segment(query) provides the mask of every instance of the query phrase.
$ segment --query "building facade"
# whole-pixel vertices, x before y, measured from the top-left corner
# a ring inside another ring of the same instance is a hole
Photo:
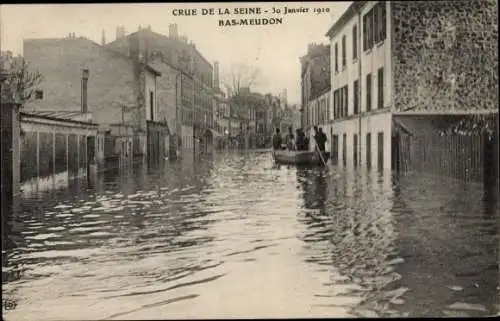
[[[310,102],[331,88],[330,67],[330,46],[322,44],[313,44],[308,45],[308,51],[306,55],[300,58],[301,64],[301,109],[302,113],[301,120],[301,127],[306,130],[312,126],[317,125],[313,120],[311,110],[309,110]]]
[[[44,81],[38,86],[44,98],[31,101],[26,104],[26,110],[47,111],[72,111],[79,110],[83,113],[90,112],[94,120],[100,124],[100,130],[111,136],[106,140],[115,145],[111,150],[119,154],[130,155],[135,154],[143,157],[147,156],[148,122],[154,121],[157,114],[156,93],[157,88],[156,79],[161,74],[149,65],[135,61],[128,57],[114,53],[83,37],[77,38],[71,33],[67,38],[55,39],[25,39],[24,44],[24,58],[44,76]],[[128,132],[122,128],[129,128]],[[126,133],[131,133],[130,138]]]
[[[115,41],[105,45],[108,49],[135,57],[142,62],[155,65],[157,69],[168,71],[168,74],[158,80],[161,91],[161,97],[158,109],[163,115],[169,115],[170,120],[174,115],[175,131],[177,138],[177,147],[184,153],[189,154],[196,150],[205,149],[199,144],[210,141],[205,137],[209,129],[213,129],[213,67],[200,53],[192,42],[188,43],[187,36],[178,36],[177,25],[170,24],[168,37],[151,31],[151,27],[143,28],[139,27],[139,30],[129,35],[124,35],[122,31],[118,33]],[[168,66],[160,68],[161,63]],[[175,83],[172,87],[172,78]],[[170,103],[175,100],[174,106]],[[171,109],[175,107],[175,113]]]
[[[435,113],[446,114],[469,113],[473,110],[492,110],[498,107],[498,75],[484,69],[484,66],[498,66],[497,47],[493,48],[498,23],[495,4],[487,1],[445,2],[358,1],[353,3],[327,33],[331,44],[332,120],[330,137],[333,162],[349,167],[360,165],[390,170],[393,160],[393,138],[396,134],[395,118],[399,114],[424,114]],[[477,84],[477,90],[466,89],[472,83]],[[477,61],[472,61],[470,57],[482,57]],[[478,34],[471,30],[485,30]],[[468,55],[458,53],[468,51]]]

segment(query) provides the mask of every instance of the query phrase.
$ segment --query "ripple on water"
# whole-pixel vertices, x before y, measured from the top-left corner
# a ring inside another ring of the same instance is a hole
[[[21,298],[16,315],[11,319],[35,319],[44,313],[47,319],[63,319],[62,310],[50,309],[56,304],[73,306],[82,313],[81,319],[132,318],[140,311],[143,318],[162,315],[198,316],[209,310],[220,316],[234,306],[248,313],[261,312],[265,303],[270,304],[268,317],[282,317],[284,312],[277,307],[284,305],[319,316],[395,317],[428,316],[430,312],[447,316],[482,316],[490,313],[490,281],[498,271],[490,262],[497,254],[493,249],[497,229],[494,220],[486,217],[476,205],[464,206],[467,195],[448,192],[436,183],[430,184],[417,178],[398,181],[396,190],[392,181],[346,171],[331,166],[325,176],[322,169],[271,168],[269,155],[232,154],[214,156],[216,161],[187,166],[175,163],[165,166],[164,172],[135,169],[121,177],[110,175],[102,185],[98,184],[81,193],[75,201],[72,190],[58,199],[59,205],[36,205],[15,222],[19,235],[18,244],[4,254],[9,258],[7,273],[13,274],[24,268],[28,273],[11,277],[25,282],[7,282],[6,287]],[[57,294],[61,299],[49,300],[46,293]],[[478,196],[470,191],[470,198],[477,202]],[[187,305],[182,304],[182,297],[190,297]],[[481,283],[481,288],[472,288],[471,283]],[[213,304],[221,297],[225,304]],[[252,306],[252,302],[261,302],[262,306]],[[30,313],[44,306],[48,309]]]

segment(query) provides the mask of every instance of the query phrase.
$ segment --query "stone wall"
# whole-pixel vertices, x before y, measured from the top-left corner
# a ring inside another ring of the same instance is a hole
[[[498,108],[498,16],[497,1],[483,0],[471,0],[467,1],[392,1],[393,58],[394,70],[395,108],[400,111],[410,110],[417,111],[430,111],[494,109]]]

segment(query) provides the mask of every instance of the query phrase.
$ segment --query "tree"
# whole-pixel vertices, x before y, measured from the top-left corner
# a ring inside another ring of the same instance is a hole
[[[229,73],[223,78],[223,83],[227,91],[228,96],[231,97],[241,95],[242,89],[246,88],[250,89],[258,83],[260,79],[260,70],[255,67],[240,63],[231,66]]]
[[[22,104],[35,98],[36,87],[43,81],[43,75],[40,74],[38,70],[30,71],[29,64],[21,55],[13,56],[11,51],[4,52],[1,52],[0,61],[1,65],[8,73],[7,80],[9,83],[12,91],[16,98],[18,98]]]
[[[260,77],[260,70],[256,67],[240,63],[231,66],[231,68],[223,79],[223,84],[227,92],[229,101],[231,108],[231,113],[240,119],[245,120],[248,124],[248,110],[250,106],[260,105],[262,99],[261,99],[250,92],[251,88],[259,83]]]

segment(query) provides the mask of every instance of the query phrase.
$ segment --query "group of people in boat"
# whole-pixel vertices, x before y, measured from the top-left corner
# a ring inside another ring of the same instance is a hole
[[[288,127],[288,132],[283,143],[282,135],[279,128],[277,128],[272,140],[273,149],[276,150],[282,149],[286,150],[301,151],[305,151],[309,150],[309,139],[305,133],[302,129],[296,129],[296,134],[294,135],[292,127]],[[324,152],[325,150],[327,138],[321,127],[314,126],[314,140],[316,144],[315,149],[317,148],[319,151]]]

